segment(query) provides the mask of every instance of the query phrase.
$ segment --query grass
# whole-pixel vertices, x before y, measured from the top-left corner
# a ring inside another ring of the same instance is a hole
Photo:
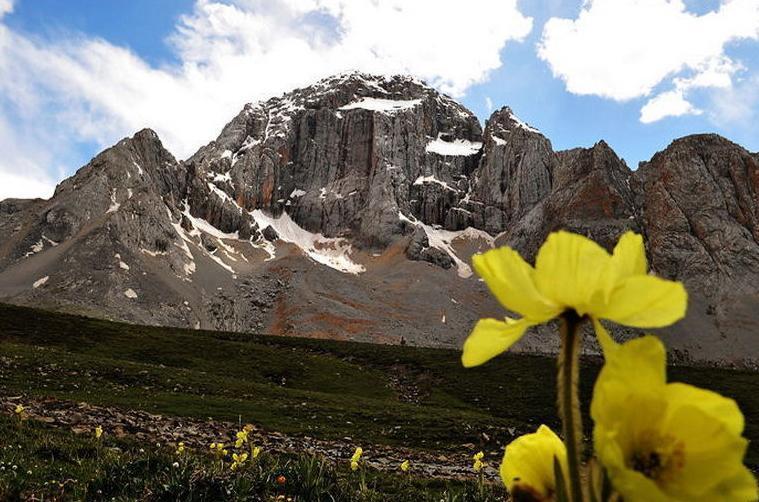
[[[281,433],[331,439],[349,436],[364,442],[461,453],[483,449],[496,452],[511,440],[512,434],[533,431],[541,422],[559,428],[555,413],[554,358],[513,354],[506,354],[474,370],[462,368],[457,351],[282,337],[138,326],[0,304],[0,391],[6,395],[47,396],[143,410],[168,415],[250,422]],[[671,367],[670,379],[705,387],[735,398],[746,416],[746,435],[752,441],[746,461],[752,466],[759,466],[759,420],[759,373],[724,369]],[[587,404],[599,364],[587,360],[583,363],[581,395]]]
[[[275,456],[264,453],[255,460],[247,460],[240,469],[232,471],[229,457],[219,460],[209,453],[187,450],[179,456],[173,446],[147,445],[106,436],[96,440],[93,436],[78,436],[66,431],[48,428],[42,423],[18,420],[14,417],[0,416],[0,434],[5,440],[0,452],[0,500],[120,500],[191,501],[214,500],[252,501],[285,500],[310,501],[446,501],[503,500],[503,489],[496,485],[480,487],[475,481],[449,481],[431,480],[407,474],[382,472],[371,470],[353,473],[346,466],[334,464],[320,457],[307,455]]]

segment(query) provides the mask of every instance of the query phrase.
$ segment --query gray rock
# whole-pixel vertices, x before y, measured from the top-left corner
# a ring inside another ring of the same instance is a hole
[[[267,240],[271,242],[273,242],[279,239],[279,236],[276,230],[270,226],[267,226],[262,232],[263,237]]]

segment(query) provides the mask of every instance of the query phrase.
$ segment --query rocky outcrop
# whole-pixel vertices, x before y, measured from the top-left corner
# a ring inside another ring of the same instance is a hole
[[[462,209],[468,212],[469,217],[457,225],[474,226],[496,234],[511,226],[544,199],[551,190],[553,178],[558,162],[550,142],[537,130],[527,125],[517,118],[509,108],[505,107],[493,114],[487,122],[484,135],[485,149],[482,159],[474,172],[471,191],[461,205]]]
[[[694,135],[674,141],[666,150],[658,153],[635,174],[652,265],[661,274],[671,277],[686,277],[712,298],[725,292],[752,291],[759,289],[759,163],[756,158],[739,146],[717,135]]]
[[[186,164],[198,181],[191,186],[192,208],[214,225],[223,225],[229,230],[237,224],[235,213],[261,209],[276,215],[285,211],[303,228],[332,237],[350,235],[356,244],[383,247],[394,241],[400,230],[399,213],[412,214],[432,224],[444,224],[449,208],[456,205],[467,189],[466,175],[476,166],[479,155],[481,129],[475,116],[460,105],[418,81],[403,77],[388,79],[352,73],[335,77],[264,102],[248,105],[224,129],[216,140],[198,151]],[[227,198],[224,205],[210,197],[211,192]]]

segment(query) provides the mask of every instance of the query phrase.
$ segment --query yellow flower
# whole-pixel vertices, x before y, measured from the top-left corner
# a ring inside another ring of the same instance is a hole
[[[556,490],[554,467],[554,459],[558,460],[566,479],[567,469],[567,452],[564,444],[558,436],[547,426],[541,425],[535,433],[525,435],[516,439],[506,447],[503,461],[500,470],[501,477],[514,500],[523,500],[546,501],[551,500]]]
[[[184,442],[179,442],[178,445],[176,452],[177,455],[182,455],[185,451],[185,447]]]
[[[18,415],[22,415],[25,411],[25,407],[23,405],[19,404],[15,406],[14,413]]]
[[[630,231],[621,236],[611,255],[596,243],[582,236],[560,230],[549,235],[537,254],[535,267],[530,266],[517,252],[508,247],[501,247],[473,257],[474,268],[487,284],[491,292],[505,308],[521,315],[519,319],[480,319],[464,345],[462,360],[465,367],[477,366],[505,351],[523,336],[527,328],[544,323],[565,313],[573,312],[580,318],[592,318],[598,334],[599,319],[607,319],[626,326],[648,328],[668,326],[685,316],[687,294],[681,283],[661,279],[647,274],[647,265],[642,237]]]
[[[261,448],[257,446],[255,447],[253,447],[251,451],[252,455],[253,460],[254,459],[258,458],[261,452]]]
[[[400,465],[400,470],[403,472],[408,472],[410,467],[410,463],[409,460],[404,460]]]
[[[480,472],[484,466],[486,464],[483,462],[484,454],[482,451],[479,452],[472,456],[474,462],[473,464],[473,468],[475,472]]]
[[[363,453],[363,449],[361,447],[357,447],[354,452],[350,460],[350,467],[352,471],[357,471],[360,465],[359,463]]]
[[[210,451],[211,449],[212,454],[219,458],[225,457],[228,453],[226,449],[224,449],[224,444],[221,442],[212,442],[210,446]]]
[[[236,438],[235,446],[236,448],[240,448],[244,443],[247,443],[248,439],[248,431],[249,430],[245,429],[236,433]]]
[[[742,462],[748,442],[742,437],[744,418],[735,402],[716,393],[684,384],[666,382],[666,355],[664,346],[656,337],[646,336],[621,345],[611,342],[605,349],[606,363],[597,380],[590,413],[595,423],[594,438],[596,454],[608,472],[614,488],[629,502],[661,502],[681,500],[696,501],[739,501],[758,500],[756,480]]]
[[[103,430],[101,426],[97,426],[94,432],[96,439],[100,439],[103,433]]]
[[[231,468],[233,470],[237,470],[241,465],[245,463],[248,457],[248,453],[236,454],[236,453],[232,455],[233,461]]]

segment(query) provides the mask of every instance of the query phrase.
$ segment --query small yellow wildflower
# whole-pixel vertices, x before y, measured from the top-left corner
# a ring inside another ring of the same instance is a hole
[[[409,460],[404,460],[400,465],[400,470],[403,472],[408,472],[410,468],[410,464]]]
[[[693,501],[739,501],[758,500],[756,480],[742,462],[748,443],[743,437],[744,417],[735,402],[716,393],[684,384],[666,382],[666,351],[660,340],[652,336],[644,336],[621,345],[611,342],[605,347],[606,362],[597,380],[591,405],[591,415],[595,423],[594,442],[597,456],[606,469],[615,489],[629,502],[686,500]]]
[[[252,458],[254,459],[258,458],[261,452],[262,451],[260,447],[256,446],[252,448],[251,453]]]
[[[245,463],[248,457],[248,453],[244,453],[238,454],[234,453],[232,456],[233,460],[233,462],[231,466],[231,470],[236,470]]]
[[[359,468],[359,464],[361,457],[363,453],[363,449],[361,447],[357,447],[352,456],[350,460],[350,464],[351,470],[355,471]]]
[[[642,237],[630,231],[621,236],[611,255],[596,243],[582,236],[564,231],[551,233],[538,252],[533,268],[516,251],[508,247],[498,248],[472,258],[474,269],[485,281],[492,293],[505,308],[520,315],[519,319],[480,319],[464,345],[462,360],[465,367],[477,366],[505,351],[522,337],[529,327],[547,322],[565,313],[573,312],[579,319],[590,318],[596,327],[596,331],[602,344],[604,333],[599,332],[600,319],[607,319],[622,325],[641,328],[667,327],[685,316],[687,293],[681,283],[661,279],[647,274],[647,265]]]
[[[95,429],[94,434],[96,439],[100,439],[101,438],[103,433],[103,429],[101,426],[97,426]]]
[[[178,455],[182,455],[185,451],[185,446],[184,442],[179,442],[176,450],[176,454]]]
[[[558,436],[547,426],[541,425],[536,432],[522,436],[514,440],[506,447],[504,457],[500,469],[501,478],[509,491],[513,500],[532,500],[536,501],[551,500],[556,490],[554,467],[554,459],[558,459],[566,479],[567,471],[567,452],[564,444]]]
[[[473,468],[475,472],[480,472],[484,466],[486,464],[483,462],[484,454],[482,451],[479,452],[472,456],[473,461]]]
[[[19,404],[15,406],[14,413],[19,416],[23,415],[25,411],[25,407],[23,405]]]
[[[224,444],[221,442],[212,442],[210,446],[211,451],[217,458],[221,458],[226,456],[228,452],[224,447]]]
[[[240,448],[244,443],[247,443],[248,439],[248,430],[245,429],[236,433],[236,439],[235,446],[236,448]]]

